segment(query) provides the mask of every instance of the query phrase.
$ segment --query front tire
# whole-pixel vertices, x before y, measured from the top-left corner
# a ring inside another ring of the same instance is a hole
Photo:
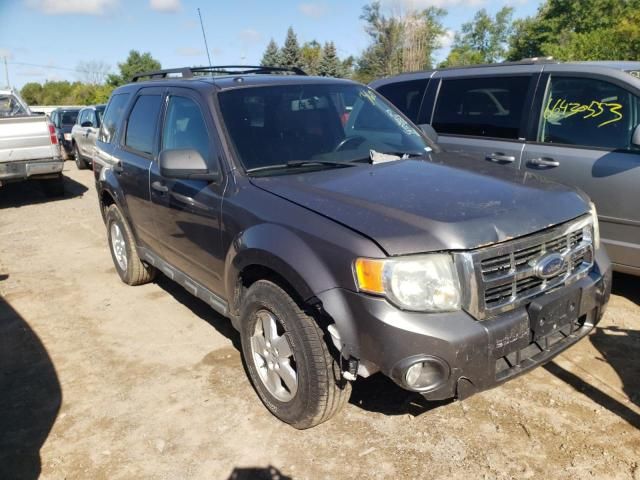
[[[281,420],[299,429],[310,428],[326,421],[333,417],[350,398],[351,384],[342,378],[339,366],[330,353],[322,331],[313,317],[304,312],[294,300],[279,286],[266,280],[259,280],[250,287],[244,296],[241,307],[241,336],[243,356],[251,382],[263,403],[271,413]]]
[[[157,272],[154,267],[143,263],[139,257],[135,245],[135,241],[131,230],[119,209],[116,205],[110,205],[106,212],[106,222],[108,239],[110,250],[115,267],[122,281],[130,286],[139,285],[151,282],[155,277]]]
[[[83,158],[79,150],[78,146],[74,142],[74,147],[73,147],[76,166],[77,166],[78,170],[83,170],[87,168],[87,164],[85,160]]]

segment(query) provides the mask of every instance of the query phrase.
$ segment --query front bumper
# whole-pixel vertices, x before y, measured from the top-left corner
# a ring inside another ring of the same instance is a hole
[[[438,400],[455,397],[465,398],[477,392],[493,387],[548,361],[588,334],[601,317],[609,298],[611,286],[611,265],[605,252],[601,249],[596,255],[596,262],[589,275],[570,285],[537,297],[543,301],[548,296],[561,297],[579,289],[581,293],[575,322],[537,334],[527,305],[484,321],[478,321],[464,311],[433,314],[400,311],[383,299],[341,289],[333,289],[318,295],[326,312],[335,320],[342,342],[342,353],[345,358],[352,357],[376,366],[403,388],[412,389],[405,384],[406,366],[414,359],[434,357],[446,365],[447,377],[430,389],[420,391],[429,400]]]
[[[63,170],[64,164],[61,159],[55,159],[50,158],[46,159],[21,161],[16,162],[0,163],[0,184],[21,180],[25,180],[34,177],[43,178],[60,174]]]

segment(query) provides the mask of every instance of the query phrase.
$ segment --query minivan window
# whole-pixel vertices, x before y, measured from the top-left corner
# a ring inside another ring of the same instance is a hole
[[[218,95],[222,114],[229,134],[242,163],[247,170],[307,161],[346,162],[368,159],[371,152],[423,154],[432,149],[421,133],[414,127],[392,106],[374,91],[358,84],[332,84],[275,86],[235,89],[222,92]]]
[[[162,150],[169,149],[195,149],[200,153],[203,159],[207,160],[210,155],[209,142],[209,136],[207,131],[206,124],[201,111],[196,102],[189,98],[177,96],[170,96],[168,104],[163,131],[162,142]]]
[[[75,124],[78,115],[78,111],[64,111],[59,113],[60,117],[60,124],[64,126],[67,126]]]
[[[101,128],[97,139],[102,142],[109,143],[113,141],[118,125],[120,125],[124,112],[130,96],[129,92],[128,93],[117,94],[112,96],[106,108]]]
[[[508,139],[518,139],[523,112],[530,81],[530,76],[494,76],[457,79],[444,79],[441,84],[434,115],[432,125],[439,134],[467,135]]]
[[[153,148],[157,119],[160,111],[161,101],[161,95],[140,95],[131,111],[127,124],[125,136],[125,145],[132,149],[149,155],[153,153]]]
[[[640,102],[638,98],[623,88],[606,81],[590,78],[576,78],[557,76],[551,76],[547,89],[539,130],[539,141],[545,143],[562,144],[611,149],[630,149],[633,130],[640,120],[639,115]]]
[[[425,79],[394,83],[381,86],[377,90],[390,101],[410,119],[415,123],[418,123],[418,116],[422,100],[428,81]]]

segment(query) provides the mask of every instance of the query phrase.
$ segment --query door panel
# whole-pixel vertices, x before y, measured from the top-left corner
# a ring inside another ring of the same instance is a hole
[[[640,100],[633,93],[602,78],[579,76],[572,74],[557,75],[553,73],[545,80],[546,85],[537,142],[526,145],[523,156],[522,168],[568,185],[577,186],[589,195],[596,205],[599,216],[602,241],[615,264],[640,267],[640,209],[638,205],[638,187],[640,183],[640,152],[631,145],[632,132],[639,121]]]
[[[487,75],[468,77],[450,77],[442,78],[433,113],[431,124],[438,134],[440,144],[448,151],[465,153],[481,161],[487,161],[516,168],[520,167],[521,157],[529,111],[526,107],[532,97],[537,75],[532,72],[518,75]],[[427,110],[429,105],[423,105]]]
[[[161,255],[164,260],[210,290],[222,296],[225,292],[222,277],[224,269],[224,253],[221,247],[221,208],[224,182],[212,183],[201,180],[168,178],[161,175],[157,161],[151,167],[150,179],[154,221],[162,247]],[[218,169],[215,129],[208,110],[200,107],[201,98],[189,89],[171,88],[169,92],[162,130],[161,150],[194,148],[203,156],[211,171]]]

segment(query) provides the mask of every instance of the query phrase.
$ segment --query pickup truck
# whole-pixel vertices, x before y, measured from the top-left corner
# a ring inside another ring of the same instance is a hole
[[[297,428],[309,428],[331,418],[348,399],[352,381],[380,372],[402,387],[431,399],[464,398],[507,381],[546,362],[587,335],[600,320],[610,295],[611,264],[600,242],[596,210],[584,193],[549,180],[487,163],[481,171],[471,169],[476,161],[446,152],[373,89],[348,80],[306,76],[297,69],[284,76],[280,67],[205,67],[153,72],[113,91],[96,142],[94,177],[114,266],[124,284],[147,284],[160,271],[229,319],[239,332],[246,369],[257,394],[272,414]]]
[[[13,90],[0,90],[0,187],[11,182],[30,180],[39,180],[47,196],[63,196],[64,190],[62,171],[64,165],[54,127],[45,115],[33,114],[26,103]]]

